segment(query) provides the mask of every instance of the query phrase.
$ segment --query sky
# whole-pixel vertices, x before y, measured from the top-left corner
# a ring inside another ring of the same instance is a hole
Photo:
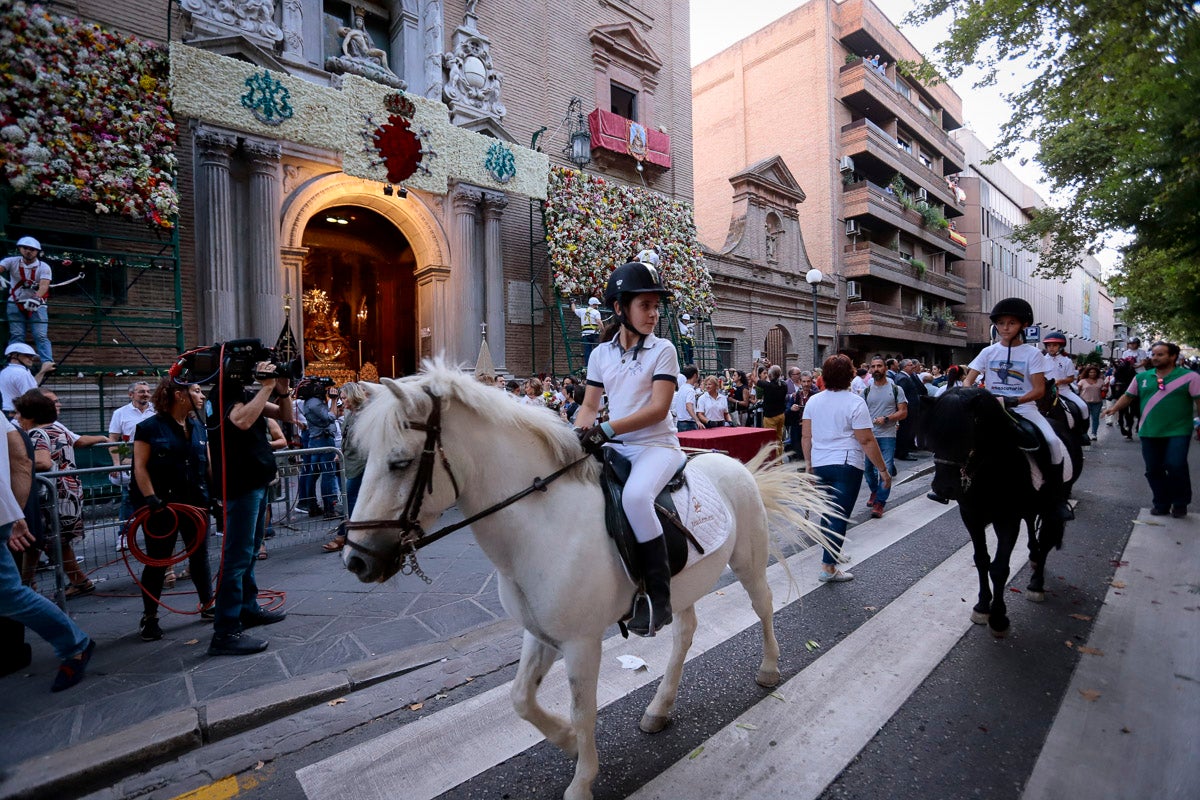
[[[743,0],[737,3],[726,0],[691,0],[691,52],[693,65],[703,61],[758,30],[803,4],[805,0]],[[1001,96],[1020,88],[1023,82],[1021,75],[1002,74],[998,76],[997,85],[983,89],[974,89],[973,84],[982,73],[969,71],[949,83],[963,99],[964,122],[988,147],[995,143],[1000,126],[1009,119],[1010,109]],[[931,55],[936,44],[946,37],[945,23],[930,23],[918,29],[902,24],[903,17],[916,5],[910,0],[873,0],[876,4],[921,53]],[[1044,199],[1048,199],[1049,191],[1040,168],[1032,162],[1022,165],[1015,159],[1004,163],[1023,181],[1037,189]]]

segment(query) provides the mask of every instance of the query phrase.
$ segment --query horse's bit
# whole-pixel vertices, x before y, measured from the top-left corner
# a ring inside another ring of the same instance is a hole
[[[418,522],[424,497],[433,492],[434,455],[438,455],[453,487],[456,501],[459,497],[460,490],[441,443],[441,399],[425,388],[432,402],[431,412],[425,423],[409,422],[410,429],[426,432],[426,437],[414,480],[400,518],[393,520],[346,521],[347,534],[352,530],[398,530],[400,535],[394,555],[352,541],[348,535],[345,544],[352,549],[395,566],[401,574],[414,574],[427,583],[433,582],[421,570],[416,557],[417,550],[512,504],[535,491],[545,491],[548,485],[591,455],[586,453],[544,479],[536,477],[530,486],[476,514],[459,522],[428,534]]]

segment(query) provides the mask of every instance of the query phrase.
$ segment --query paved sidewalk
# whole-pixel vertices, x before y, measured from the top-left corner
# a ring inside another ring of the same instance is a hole
[[[495,570],[466,529],[421,550],[420,563],[431,585],[414,576],[397,576],[383,584],[363,584],[343,567],[339,555],[321,552],[322,536],[279,537],[270,542],[270,556],[256,566],[261,591],[278,591],[287,620],[257,631],[272,642],[264,653],[240,657],[207,657],[212,624],[165,612],[159,616],[165,635],[159,642],[143,642],[137,632],[142,604],[129,577],[107,579],[94,595],[70,601],[69,612],[98,645],[86,678],[80,685],[58,695],[48,692],[57,663],[49,646],[33,633],[26,634],[35,651],[31,666],[0,681],[5,702],[0,715],[0,797],[69,797],[71,787],[96,784],[98,777],[129,771],[182,751],[241,732],[318,703],[423,668],[448,687],[465,681],[471,667],[494,670],[517,657],[519,631],[499,603]],[[182,580],[166,598],[180,608],[195,608],[196,599],[189,580]],[[926,474],[933,466],[927,453],[916,462],[902,462],[897,482]],[[460,521],[458,510],[449,510],[438,525]]]

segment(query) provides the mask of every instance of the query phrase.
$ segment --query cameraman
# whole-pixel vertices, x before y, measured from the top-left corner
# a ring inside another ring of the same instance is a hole
[[[258,590],[254,573],[255,557],[264,539],[269,486],[277,476],[276,462],[269,441],[266,416],[289,423],[293,420],[292,405],[288,397],[288,379],[271,361],[257,363],[254,372],[260,384],[256,391],[245,386],[246,376],[228,373],[228,364],[223,365],[213,399],[215,408],[221,408],[220,420],[211,430],[210,444],[214,494],[222,499],[225,517],[225,535],[223,541],[223,563],[217,584],[214,629],[208,655],[240,655],[260,652],[268,646],[268,641],[245,633],[244,629],[283,621],[285,612],[263,610],[258,603]]]

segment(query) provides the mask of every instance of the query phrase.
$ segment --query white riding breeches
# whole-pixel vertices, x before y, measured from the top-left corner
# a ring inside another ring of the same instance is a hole
[[[1026,402],[1010,410],[1037,425],[1048,446],[1052,463],[1062,465],[1064,482],[1070,480],[1073,473],[1072,466],[1068,458],[1064,444],[1047,419],[1038,412],[1035,402]]]
[[[632,462],[632,470],[623,490],[622,505],[638,543],[650,541],[662,535],[663,531],[654,508],[654,500],[685,460],[684,454],[676,447],[657,445],[609,444]]]
[[[1060,387],[1058,391],[1061,397],[1071,402],[1080,409],[1086,421],[1090,413],[1087,404],[1079,395],[1069,388]]]

